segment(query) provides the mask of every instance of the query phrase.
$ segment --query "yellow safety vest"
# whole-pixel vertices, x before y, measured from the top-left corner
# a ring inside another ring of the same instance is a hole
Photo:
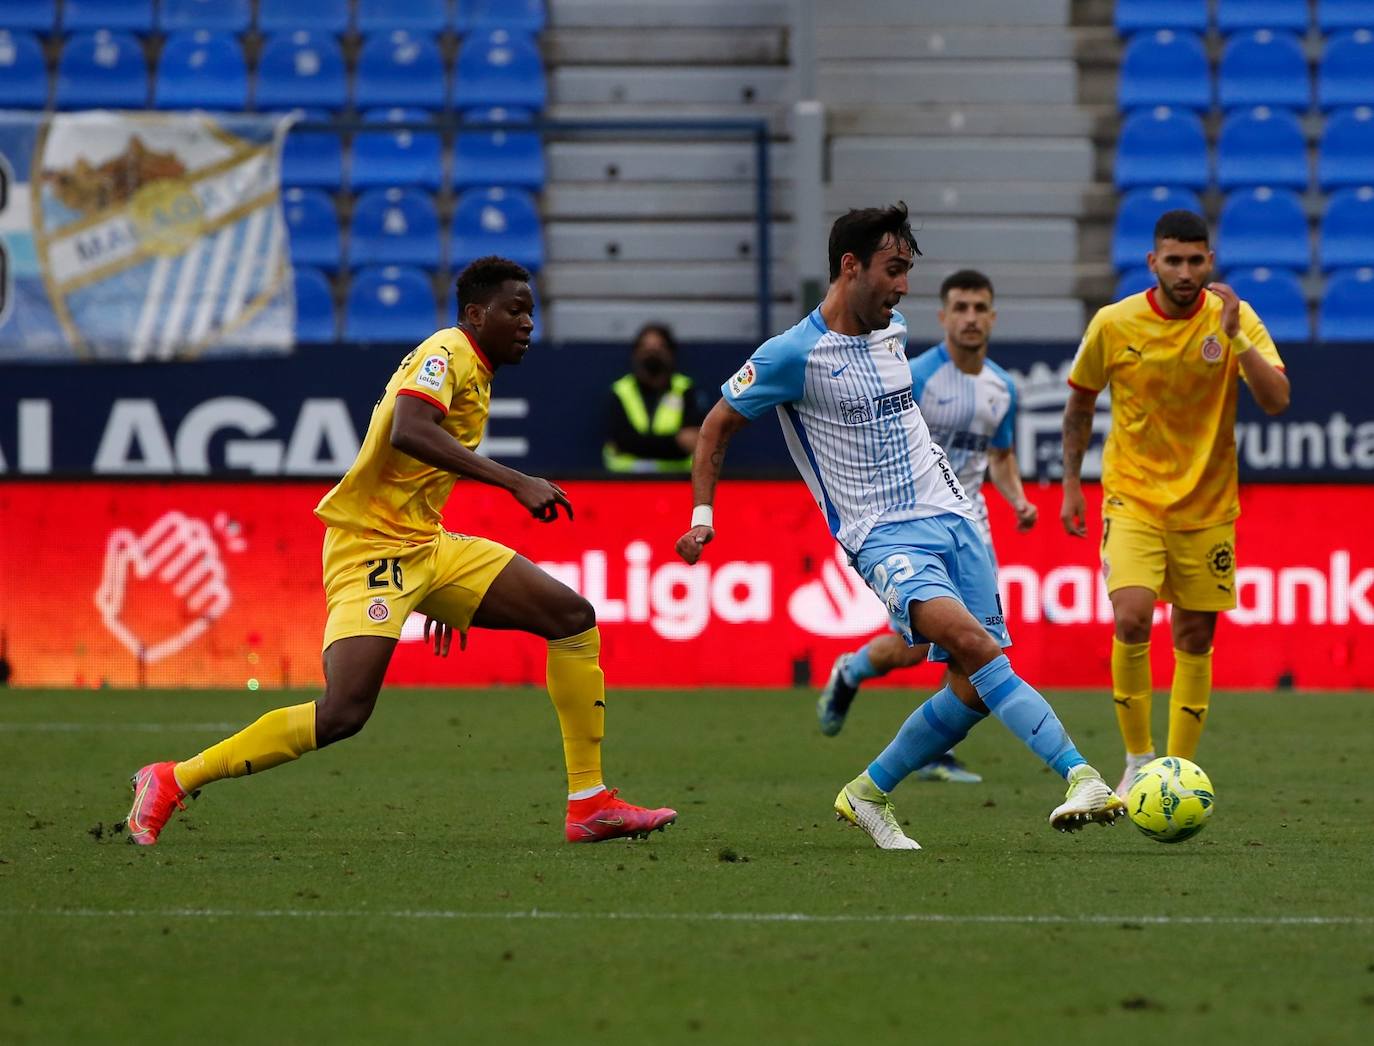
[[[686,394],[693,384],[690,378],[679,373],[672,376],[669,390],[661,397],[651,420],[638,384],[633,374],[628,374],[615,381],[611,388],[621,404],[629,422],[636,432],[646,435],[674,436],[682,427]],[[651,459],[621,452],[609,441],[603,448],[603,462],[608,471],[626,473],[677,473],[690,472],[692,461],[691,455],[669,459]]]

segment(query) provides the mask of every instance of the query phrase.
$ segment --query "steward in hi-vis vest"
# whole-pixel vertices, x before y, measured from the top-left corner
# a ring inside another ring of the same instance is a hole
[[[607,439],[602,450],[605,469],[615,473],[657,474],[689,474],[697,432],[703,415],[692,379],[675,371],[676,348],[670,331],[664,327],[649,324],[637,335],[632,352],[632,371],[612,383],[608,412]]]

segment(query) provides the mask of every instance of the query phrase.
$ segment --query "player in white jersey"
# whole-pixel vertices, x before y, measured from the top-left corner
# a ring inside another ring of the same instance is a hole
[[[917,708],[870,766],[841,789],[835,802],[836,817],[863,828],[880,848],[916,850],[921,847],[902,832],[888,794],[900,780],[956,744],[991,712],[1069,783],[1066,799],[1050,815],[1051,826],[1069,832],[1089,822],[1112,824],[1125,808],[1076,748],[1046,699],[1016,675],[1001,649],[1010,645],[998,598],[995,574],[974,520],[977,514],[943,450],[934,443],[914,397],[911,371],[905,355],[906,325],[896,306],[907,292],[916,246],[904,203],[890,207],[852,210],[833,223],[829,245],[830,286],[821,305],[791,329],[765,342],[721,389],[723,394],[701,426],[691,477],[695,502],[691,528],[676,542],[676,552],[692,565],[714,536],[712,503],[729,439],[748,422],[775,407],[791,454],[835,537],[870,587],[882,600],[907,643],[931,643],[930,659],[949,664],[948,684]]]
[[[996,560],[982,487],[986,474],[1017,515],[1018,529],[1027,531],[1035,524],[1039,510],[1025,498],[1014,448],[1016,392],[1010,375],[987,357],[989,337],[995,323],[994,288],[985,273],[965,269],[951,274],[941,283],[939,320],[946,339],[910,361],[914,398],[929,427],[932,440],[943,449],[975,511],[975,521],[996,570]],[[839,733],[862,682],[920,663],[928,656],[929,644],[907,645],[894,629],[837,658],[816,704],[821,732],[830,737]],[[976,784],[982,779],[960,763],[950,751],[915,771],[917,778]]]

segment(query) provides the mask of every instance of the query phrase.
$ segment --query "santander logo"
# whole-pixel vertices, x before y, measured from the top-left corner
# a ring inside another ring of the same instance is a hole
[[[849,566],[842,550],[836,547],[834,556],[822,562],[819,578],[805,583],[793,592],[788,601],[788,614],[796,625],[816,635],[832,638],[847,638],[867,635],[884,626],[887,620],[886,609],[858,575]]]

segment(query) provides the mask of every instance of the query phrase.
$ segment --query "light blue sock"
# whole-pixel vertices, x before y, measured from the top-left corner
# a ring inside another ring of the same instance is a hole
[[[864,681],[885,674],[877,670],[873,665],[870,658],[867,643],[853,654],[841,670],[841,674],[847,684],[852,687],[857,687]]]
[[[882,791],[889,792],[908,775],[958,744],[986,715],[963,704],[951,690],[946,686],[917,708],[905,722],[889,745],[868,767],[869,776]]]
[[[970,676],[970,680],[985,704],[1004,725],[1061,776],[1066,778],[1071,769],[1087,762],[1077,749],[1050,705],[1040,693],[1015,674],[1006,655],[1001,655]]]

